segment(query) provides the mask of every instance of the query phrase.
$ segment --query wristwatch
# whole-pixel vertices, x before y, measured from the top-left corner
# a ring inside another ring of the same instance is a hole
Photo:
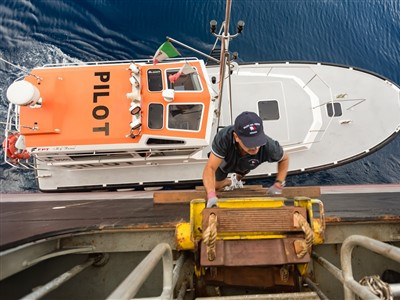
[[[277,179],[276,178],[275,183],[280,183],[282,187],[284,187],[286,182],[285,181],[285,180],[282,181]]]

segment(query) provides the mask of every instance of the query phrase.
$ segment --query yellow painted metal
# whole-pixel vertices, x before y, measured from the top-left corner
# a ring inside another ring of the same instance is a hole
[[[324,222],[324,218],[316,219],[314,219],[313,214],[312,205],[315,204],[322,205],[321,201],[317,199],[311,199],[307,197],[296,197],[294,202],[295,206],[303,207],[306,208],[309,221],[311,223],[310,225],[313,230],[314,234],[314,240],[313,244],[323,244],[324,240],[324,230],[325,226]],[[320,214],[324,214],[324,212],[320,210]]]
[[[205,275],[205,268],[200,266],[195,265],[194,268],[194,272],[197,277],[200,277]]]
[[[302,275],[302,276],[306,274],[308,269],[308,263],[303,263],[305,264],[296,264],[298,270],[300,275]]]
[[[196,199],[191,201],[190,206],[190,223],[181,223],[176,226],[176,241],[178,249],[187,250],[194,250],[196,241],[200,240],[202,237],[202,212],[206,205],[205,199]],[[218,202],[218,208],[276,208],[285,206],[284,202],[286,198],[253,197],[255,198],[250,198],[230,199],[232,198],[220,199]],[[306,208],[309,219],[314,232],[315,238],[314,244],[319,244],[323,243],[323,227],[321,227],[320,220],[314,220],[313,217],[312,205],[321,201],[317,200],[314,200],[307,197],[296,197],[294,202],[295,206]],[[218,233],[217,240],[258,239],[274,239],[287,237],[287,235],[274,232],[236,232],[232,233]]]
[[[314,233],[314,240],[313,244],[317,245],[318,244],[323,244],[324,240],[324,233],[322,229],[322,227],[320,223],[320,220],[316,219],[313,220],[314,229],[313,227]]]
[[[284,207],[285,198],[253,197],[255,198],[242,198],[238,199],[234,198],[229,198],[219,199],[218,204],[219,208],[272,208]],[[201,229],[202,227],[202,211],[205,207],[205,200],[201,199],[195,199],[191,201],[190,208],[190,219],[193,237],[192,235],[193,240],[201,239],[202,235]],[[217,239],[220,240],[254,239],[264,239],[283,238],[287,236],[275,233],[267,232],[235,232],[233,233],[218,233]]]
[[[196,199],[191,201],[190,206],[190,221],[191,233],[193,237],[200,237],[201,239],[202,234],[201,230],[202,226],[202,212],[205,207],[206,207],[206,203],[204,199]]]
[[[299,207],[303,207],[306,208],[309,220],[312,220],[313,218],[312,203],[312,199],[311,199],[307,197],[295,197],[294,205]],[[313,224],[310,225],[313,226]]]
[[[232,240],[247,239],[251,240],[258,239],[273,239],[284,238],[288,236],[286,235],[280,235],[275,233],[265,232],[252,232],[250,235],[249,232],[236,232],[230,233],[232,232],[228,233],[217,233],[217,240]]]
[[[175,237],[176,239],[176,246],[178,250],[194,250],[195,246],[194,242],[192,239],[190,223],[180,223],[176,225]]]
[[[235,199],[231,198],[219,199],[218,203],[218,207],[221,208],[274,208],[281,207],[285,206],[284,201],[287,199],[283,198],[274,198],[258,197],[255,197],[251,198],[245,198]]]

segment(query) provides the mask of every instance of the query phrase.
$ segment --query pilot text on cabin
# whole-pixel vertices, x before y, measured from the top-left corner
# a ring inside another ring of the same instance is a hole
[[[109,136],[109,122],[105,122],[109,114],[109,110],[107,106],[106,106],[108,98],[103,97],[109,97],[109,84],[100,84],[98,85],[94,85],[93,102],[95,105],[92,111],[92,115],[95,120],[101,121],[97,127],[93,127],[93,132],[103,132],[105,136]],[[94,75],[97,76],[101,83],[107,83],[110,79],[110,72],[95,72]]]

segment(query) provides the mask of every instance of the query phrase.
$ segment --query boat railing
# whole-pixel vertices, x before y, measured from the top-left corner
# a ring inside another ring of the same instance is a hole
[[[133,167],[139,162],[142,162],[147,165],[153,162],[158,165],[164,163],[162,162],[168,163],[172,160],[191,160],[189,159],[198,160],[194,156],[204,148],[195,148],[181,148],[171,149],[155,148],[143,150],[131,151],[115,151],[103,152],[93,151],[89,153],[62,153],[61,155],[55,154],[47,154],[35,155],[36,159],[50,166],[70,167],[69,168],[77,167],[81,168],[85,167],[106,166],[123,166],[125,165]]]
[[[312,251],[312,256],[315,260],[319,264],[338,279],[343,284],[345,300],[355,299],[355,294],[362,299],[384,299],[378,297],[372,290],[356,281],[353,276],[352,265],[351,258],[352,260],[352,252],[355,246],[359,246],[363,247],[371,251],[384,256],[400,263],[400,249],[394,246],[365,236],[357,235],[353,235],[346,238],[343,242],[340,253],[342,271],[327,260],[320,256],[316,253]],[[400,296],[400,289],[399,284],[388,284],[384,283],[388,293],[390,293],[392,297]],[[374,291],[378,294],[382,293],[382,291]]]
[[[81,264],[75,266],[66,272],[55,278],[49,282],[22,298],[20,300],[34,300],[39,299],[43,297],[63,284],[89,267],[94,265],[96,262],[96,258],[92,257],[85,262]]]
[[[46,64],[41,67],[43,68],[61,67],[80,66],[92,66],[116,64],[138,63],[153,63],[153,59],[152,58],[146,58],[148,59],[143,59],[121,60],[100,61],[82,62],[68,62],[64,63]],[[170,58],[163,60],[163,63],[186,60],[200,60],[196,57],[180,57],[178,58]]]
[[[173,262],[172,251],[170,245],[166,243],[159,243],[142,261],[125,279],[111,294],[107,299],[132,299],[138,292],[140,288],[158,264],[161,258],[163,265],[163,289],[161,295],[151,299],[172,299],[173,295],[174,284],[173,273]]]

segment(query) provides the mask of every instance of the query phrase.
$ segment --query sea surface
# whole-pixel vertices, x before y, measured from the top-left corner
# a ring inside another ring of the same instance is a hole
[[[167,35],[209,54],[215,40],[209,32],[209,20],[216,19],[220,25],[225,15],[225,2],[220,0],[8,0],[1,0],[0,5],[0,56],[16,65],[29,69],[43,64],[78,61],[119,60],[151,57]],[[233,0],[231,21],[233,33],[237,20],[244,20],[246,24],[243,33],[231,42],[230,49],[239,52],[239,61],[316,61],[349,65],[375,72],[400,85],[400,0]],[[400,135],[394,140],[381,149],[365,158],[349,164],[324,171],[288,177],[288,185],[324,185],[380,183],[400,183]],[[37,190],[33,171],[13,169],[3,162],[5,157],[1,152],[0,174],[1,192],[24,192]],[[5,122],[7,110],[6,90],[10,83],[23,74],[20,70],[0,62],[0,121]],[[189,50],[178,48],[184,56],[197,56]],[[269,184],[268,180],[260,182],[265,185]],[[1,131],[1,141],[5,135]]]

